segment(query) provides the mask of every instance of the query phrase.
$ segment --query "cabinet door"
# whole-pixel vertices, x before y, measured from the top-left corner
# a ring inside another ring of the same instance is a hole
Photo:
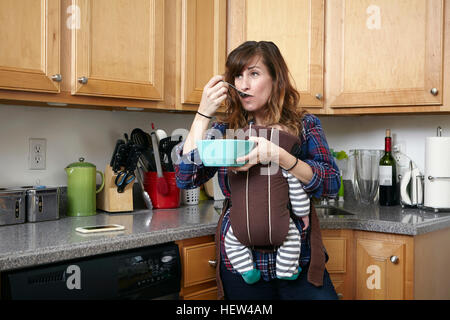
[[[349,300],[354,298],[353,286],[354,268],[353,230],[349,230],[341,229],[337,230],[327,229],[322,229],[322,240],[328,254],[329,258],[326,265],[326,268],[329,273],[339,299]]]
[[[164,0],[72,0],[79,13],[79,28],[73,28],[72,35],[72,94],[103,96],[136,99],[161,100],[163,96],[164,70]]]
[[[327,12],[326,31],[327,35],[326,54],[327,74],[326,79],[327,105],[334,107],[435,105],[442,105],[443,41],[443,0],[364,0],[358,1],[336,0],[327,2]]]
[[[300,106],[322,107],[323,85],[323,55],[324,41],[323,37],[324,21],[324,0],[280,0],[276,1],[270,0],[229,0],[229,11],[228,46],[230,51],[243,42],[249,40],[262,41],[260,40],[272,41],[278,46],[287,64],[293,79],[293,83],[300,93]]]
[[[380,299],[384,300],[389,299],[405,299],[411,296],[410,291],[412,280],[412,240],[405,240],[396,236],[364,232],[356,232],[356,299]]]
[[[215,279],[216,273],[215,268],[210,265],[209,262],[215,260],[215,245],[214,241],[209,243],[204,243],[192,246],[188,246],[183,249],[184,265],[183,263],[184,286],[185,287],[191,286],[197,284],[204,283]]]
[[[224,67],[226,59],[226,0],[182,0],[182,35],[181,54],[182,58],[181,63],[181,103],[199,104],[202,96],[203,88],[212,76],[224,73]]]
[[[60,16],[60,0],[1,0],[0,5],[0,43],[2,48],[0,52],[0,88],[16,90],[44,92],[59,92],[59,82],[52,80],[52,76],[59,74]]]

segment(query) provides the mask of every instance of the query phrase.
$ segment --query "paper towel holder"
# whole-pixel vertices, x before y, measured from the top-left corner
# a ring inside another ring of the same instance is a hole
[[[421,206],[417,206],[421,209],[430,209],[434,211],[436,213],[440,211],[449,211],[450,209],[449,207],[444,207],[446,208],[441,207],[427,206],[425,206],[425,199],[424,197],[424,202]],[[450,181],[450,177],[444,176],[437,176],[427,175],[426,178],[429,182],[430,183],[432,183],[441,180],[446,181]],[[442,137],[442,127],[438,125],[436,132],[436,137]],[[422,180],[426,177],[422,176]]]

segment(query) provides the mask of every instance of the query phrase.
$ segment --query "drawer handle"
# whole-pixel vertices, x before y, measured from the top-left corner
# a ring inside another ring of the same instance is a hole
[[[210,266],[216,268],[217,266],[217,261],[215,260],[209,260],[208,263]]]

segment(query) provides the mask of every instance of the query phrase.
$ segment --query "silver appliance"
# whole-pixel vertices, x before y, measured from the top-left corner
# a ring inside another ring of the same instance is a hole
[[[59,219],[59,212],[60,190],[58,187],[46,187],[42,188],[38,187],[22,187],[26,192],[26,222],[37,222],[42,221],[55,220]]]
[[[0,225],[7,225],[23,223],[25,222],[26,208],[26,191],[22,189],[12,189],[0,188]]]

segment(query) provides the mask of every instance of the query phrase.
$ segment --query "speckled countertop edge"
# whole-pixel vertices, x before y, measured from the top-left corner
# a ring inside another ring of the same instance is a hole
[[[33,251],[18,251],[8,254],[0,255],[0,271],[11,270],[26,267],[39,265],[87,257],[95,255],[111,253],[119,251],[138,248],[191,238],[199,237],[214,234],[217,223],[206,225],[197,228],[185,228],[167,231],[166,230],[153,232],[146,234],[131,235],[121,236],[116,238],[98,239],[76,244],[53,246]]]
[[[45,222],[0,227],[0,271],[11,270],[81,258],[159,244],[174,241],[214,234],[219,216],[215,207],[214,201],[205,201],[197,206],[183,207],[166,211],[162,210],[151,211],[147,210],[127,215],[101,214],[91,217],[91,221],[115,223],[132,223],[132,231],[128,234],[121,234],[109,237],[103,236],[80,238],[71,239],[72,233],[75,226],[74,221],[82,225],[88,225],[85,218],[80,218],[82,222],[78,222],[76,218]],[[416,209],[404,209],[400,207],[381,208],[377,206],[364,207],[354,202],[347,201],[335,205],[353,213],[353,215],[336,217],[319,217],[321,229],[348,229],[398,234],[414,236],[450,227],[450,214],[435,215]],[[9,246],[6,242],[29,241],[24,246],[16,244]],[[144,220],[151,216],[151,226],[143,227]],[[43,235],[48,230],[56,227],[55,235]]]

